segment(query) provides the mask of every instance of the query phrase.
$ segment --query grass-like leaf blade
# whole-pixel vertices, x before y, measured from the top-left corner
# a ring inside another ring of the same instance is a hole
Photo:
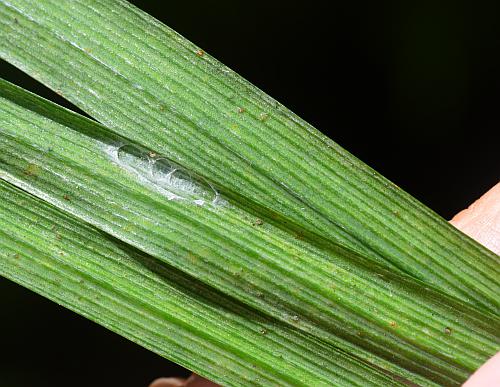
[[[122,158],[119,153],[125,143],[126,149],[134,145],[89,120],[71,113],[5,82],[1,82],[0,144],[3,151],[0,155],[0,177],[176,268],[266,314],[323,340],[370,363],[412,380],[424,377],[439,383],[455,384],[460,382],[499,348],[498,333],[500,323],[497,317],[479,311],[410,279],[393,273],[342,248],[321,248],[301,240],[271,224],[262,224],[233,200],[226,204],[197,203],[193,200],[177,200],[165,195],[156,182],[146,179],[148,160],[126,153]]]

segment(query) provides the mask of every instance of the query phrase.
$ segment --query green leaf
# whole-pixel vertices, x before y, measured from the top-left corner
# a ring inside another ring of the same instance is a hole
[[[464,235],[259,90],[165,26],[122,0],[56,1],[0,0],[0,55],[57,91],[107,126],[102,126],[0,81],[0,178],[46,201],[47,205],[3,183],[0,190],[7,199],[0,206],[1,273],[204,375],[227,384],[388,384],[375,368],[419,384],[458,385],[499,348],[499,258]],[[69,225],[51,233],[47,225],[60,222]],[[267,323],[273,335],[257,333],[258,328]]]
[[[437,292],[416,281],[393,273],[339,247],[315,246],[245,212],[236,200],[219,197],[211,203],[204,195],[211,188],[196,176],[183,185],[175,184],[166,177],[171,170],[163,156],[138,147],[126,139],[110,133],[107,129],[2,81],[0,91],[0,147],[0,177],[174,267],[267,315],[315,336],[336,347],[376,366],[411,380],[421,382],[423,378],[442,384],[458,384],[498,349],[499,319]],[[155,171],[153,161],[161,160],[162,169]]]
[[[61,212],[0,180],[0,217],[2,227],[0,231],[0,274],[17,282],[159,354],[214,380],[233,385],[332,385],[387,385],[391,380],[372,369],[308,336],[253,311],[176,270],[161,264],[153,258]]]
[[[375,172],[275,101],[170,29],[124,1],[108,0],[81,1],[57,0],[36,1],[10,0],[0,2],[0,52],[3,57],[58,92],[117,133],[180,164],[216,185],[221,192],[264,216],[275,219],[280,227],[309,231],[305,238],[316,241],[321,238],[344,245],[392,269],[396,268],[463,300],[499,314],[500,271],[497,256],[462,234],[434,213]]]

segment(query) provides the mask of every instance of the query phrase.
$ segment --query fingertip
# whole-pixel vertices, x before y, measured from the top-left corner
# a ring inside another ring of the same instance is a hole
[[[463,385],[463,387],[479,387],[500,386],[500,352],[499,352],[489,360],[466,381]]]
[[[193,374],[187,379],[185,387],[219,387],[219,385],[215,383],[201,377],[195,374]]]
[[[195,374],[193,374],[187,379],[170,377],[168,378],[162,377],[164,378],[159,378],[153,381],[148,387],[218,387],[219,385]]]
[[[498,183],[479,199],[466,209],[457,214],[450,222],[457,228],[497,254],[500,254],[500,183]]]
[[[170,378],[159,378],[153,381],[149,386],[150,387],[182,387],[186,386],[186,379],[169,377]]]

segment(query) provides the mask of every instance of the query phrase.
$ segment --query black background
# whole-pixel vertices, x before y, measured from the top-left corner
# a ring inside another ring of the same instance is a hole
[[[500,143],[500,46],[499,2],[432,1],[426,2],[381,2],[335,1],[328,6],[320,2],[266,1],[218,1],[133,2],[185,36],[304,118],[353,153],[446,218],[450,217],[499,181]],[[0,279],[1,340],[0,361],[0,386],[146,386],[153,378],[163,375],[187,375],[187,371],[4,279]],[[70,105],[6,63],[0,63],[1,76],[66,106]]]

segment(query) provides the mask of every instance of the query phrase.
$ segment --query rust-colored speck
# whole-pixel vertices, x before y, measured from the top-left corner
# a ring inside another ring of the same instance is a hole
[[[397,323],[393,321],[391,321],[390,324],[391,327],[396,327],[397,325]]]
[[[241,113],[240,114],[245,112],[245,109],[241,107],[239,107],[237,111],[239,112],[237,113]]]
[[[71,200],[70,196],[68,194],[64,194],[63,197],[64,200],[69,201]]]
[[[444,329],[444,333],[450,335],[452,331],[451,328],[447,327]]]
[[[204,56],[204,51],[200,49],[201,50],[197,50],[196,53],[196,55],[200,57]]]
[[[14,256],[15,259],[20,259],[20,256],[17,252]]]
[[[296,232],[294,236],[295,239],[300,240],[304,240],[304,235],[300,232]]]

